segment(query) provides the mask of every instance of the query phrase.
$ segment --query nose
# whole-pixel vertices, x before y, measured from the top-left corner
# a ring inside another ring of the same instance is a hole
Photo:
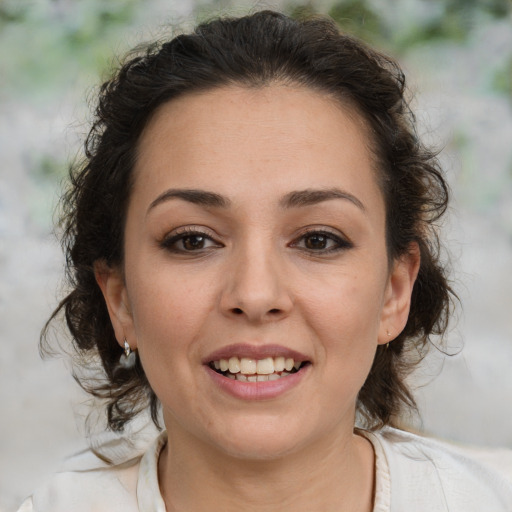
[[[260,247],[254,247],[239,251],[230,263],[230,267],[227,275],[221,298],[221,307],[223,314],[232,317],[240,317],[251,323],[264,323],[278,320],[287,316],[292,308],[293,302],[287,285],[288,275],[286,268],[282,263],[282,256],[277,255],[268,249]]]

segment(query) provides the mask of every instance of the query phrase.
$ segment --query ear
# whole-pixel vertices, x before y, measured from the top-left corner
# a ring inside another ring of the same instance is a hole
[[[413,242],[409,247],[408,252],[396,260],[393,264],[388,280],[381,317],[379,329],[378,344],[384,344],[390,342],[398,336],[403,330],[407,322],[410,309],[412,291],[420,266],[420,251],[417,243]]]
[[[123,273],[119,267],[110,268],[104,260],[94,262],[94,268],[95,278],[103,294],[105,300],[112,325],[114,329],[116,338],[120,346],[124,348],[124,340],[127,339],[132,349],[136,349],[136,338],[134,334],[132,315]]]

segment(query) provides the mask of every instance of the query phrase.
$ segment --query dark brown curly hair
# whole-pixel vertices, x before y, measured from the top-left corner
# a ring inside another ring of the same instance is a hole
[[[199,25],[191,34],[179,35],[164,43],[157,43],[133,53],[100,89],[95,120],[85,143],[85,158],[71,167],[70,185],[62,200],[63,247],[65,251],[70,292],[60,303],[41,334],[44,346],[50,322],[63,311],[77,354],[101,364],[103,380],[78,380],[87,391],[105,400],[109,427],[117,432],[137,414],[149,407],[156,425],[160,403],[149,385],[139,359],[133,369],[126,369],[118,364],[122,351],[115,337],[104,299],[95,279],[94,263],[102,260],[112,267],[123,265],[123,231],[139,137],[151,117],[161,105],[187,93],[207,90],[231,84],[257,88],[275,82],[295,84],[327,93],[356,109],[369,128],[371,148],[377,163],[379,184],[385,199],[388,258],[390,262],[408,252],[411,242],[416,242],[420,248],[421,264],[413,291],[410,313],[405,329],[388,347],[378,348],[370,373],[358,396],[358,410],[368,429],[394,423],[404,409],[415,408],[415,403],[405,379],[430,343],[432,335],[443,335],[450,315],[452,293],[440,260],[436,224],[447,208],[448,190],[435,155],[417,139],[414,117],[405,98],[405,80],[403,72],[395,61],[340,31],[331,19],[315,17],[298,21],[273,11],[262,11],[242,18],[221,18]]]

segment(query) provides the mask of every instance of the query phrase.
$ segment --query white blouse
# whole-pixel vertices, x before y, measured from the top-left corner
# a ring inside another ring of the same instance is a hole
[[[390,428],[386,428],[375,433],[363,432],[373,445],[376,457],[376,492],[373,512],[512,512],[512,481],[488,465],[478,462],[467,455],[465,450],[459,450],[448,444]],[[151,445],[144,455],[115,466],[109,466],[88,452],[70,460],[71,467],[54,475],[48,484],[37,491],[23,503],[18,512],[167,512],[159,489],[157,468],[159,455],[166,442],[165,431]],[[498,465],[512,470],[512,451],[503,450],[499,458]]]

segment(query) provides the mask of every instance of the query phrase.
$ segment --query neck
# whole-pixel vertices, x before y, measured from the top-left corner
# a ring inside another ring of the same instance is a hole
[[[221,452],[197,440],[183,439],[182,433],[170,430],[169,440],[160,457],[159,464],[159,478],[161,490],[168,512],[191,512],[209,510],[213,504],[220,504],[223,511],[227,512],[243,510],[249,512],[263,512],[279,510],[293,510],[297,512],[306,512],[350,510],[356,512],[370,512],[373,508],[374,466],[374,455],[372,446],[367,440],[350,432],[345,436],[326,436],[319,442],[290,454],[270,460],[250,460],[238,458]]]

